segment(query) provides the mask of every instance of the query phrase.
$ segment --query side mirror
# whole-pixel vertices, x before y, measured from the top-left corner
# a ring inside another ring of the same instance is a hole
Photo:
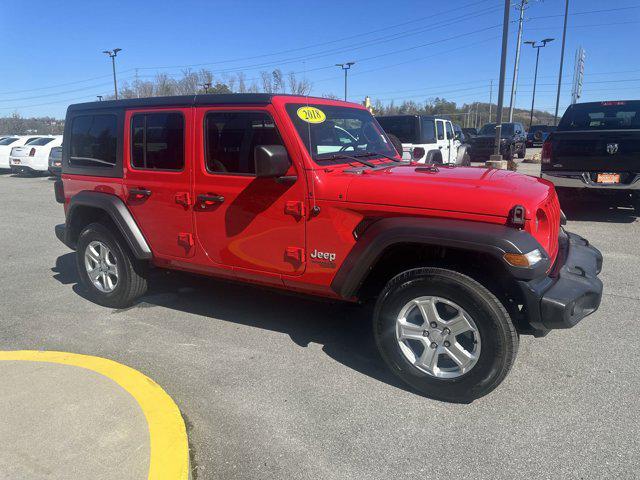
[[[280,145],[260,145],[255,147],[254,151],[255,167],[255,173],[257,178],[278,178],[286,175],[291,165],[291,162],[284,146]]]
[[[461,135],[459,134],[455,134],[454,136],[454,140],[459,140],[461,139]]]

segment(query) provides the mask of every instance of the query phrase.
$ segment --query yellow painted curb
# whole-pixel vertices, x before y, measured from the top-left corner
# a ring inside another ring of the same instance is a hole
[[[149,480],[187,480],[189,476],[189,456],[187,436],[183,419],[177,406],[168,394],[150,378],[129,367],[107,359],[86,355],[52,351],[0,351],[0,360],[43,362],[54,363],[74,366],[94,371],[114,381],[129,393],[139,404],[146,418],[149,430],[150,448]]]

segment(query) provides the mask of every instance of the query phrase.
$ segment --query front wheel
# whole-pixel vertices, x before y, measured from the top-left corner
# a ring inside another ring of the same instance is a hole
[[[518,335],[505,308],[496,297],[478,282],[458,272],[437,268],[418,268],[404,272],[390,280],[377,301],[374,312],[374,333],[380,353],[393,373],[420,393],[435,399],[456,402],[468,402],[488,394],[503,381],[515,360],[518,344]]]
[[[90,299],[101,305],[114,308],[122,308],[130,306],[136,298],[144,294],[147,288],[147,284],[144,272],[144,267],[134,256],[118,233],[113,233],[104,225],[100,223],[93,223],[84,228],[80,234],[77,245],[76,258],[80,282],[87,292]]]

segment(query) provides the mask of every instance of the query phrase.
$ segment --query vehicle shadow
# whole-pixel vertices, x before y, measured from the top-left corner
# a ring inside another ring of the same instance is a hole
[[[296,345],[305,348],[312,343],[320,344],[324,353],[336,361],[365,375],[400,389],[416,393],[390,373],[379,354],[374,339],[368,311],[365,307],[339,302],[331,302],[254,286],[220,281],[216,279],[167,270],[154,270],[151,275],[149,291],[138,303],[126,310],[154,306],[159,306],[201,316],[204,321],[224,321],[287,334]],[[59,256],[52,270],[56,280],[66,285],[72,284],[74,292],[86,299],[86,294],[79,285],[74,252]]]
[[[587,195],[569,197],[561,195],[560,200],[561,207],[568,220],[601,222],[614,223],[633,223],[640,215],[640,211],[637,206],[635,209],[632,202],[626,199],[614,196],[600,196],[593,198],[585,196]]]

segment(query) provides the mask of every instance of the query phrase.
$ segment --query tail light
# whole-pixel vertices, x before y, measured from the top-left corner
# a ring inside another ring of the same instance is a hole
[[[36,150],[35,148],[31,148],[30,153],[29,151],[29,156],[31,157],[35,156]]]
[[[65,203],[65,196],[63,183],[62,179],[58,178],[54,183],[54,190],[55,198],[58,203],[63,204]]]
[[[552,152],[552,144],[550,140],[546,140],[548,141],[545,141],[542,147],[541,158],[541,163],[548,164],[552,163],[551,162]]]
[[[413,154],[412,152],[413,159],[420,159],[424,156],[425,152],[425,149],[421,147],[417,147],[413,149]]]

